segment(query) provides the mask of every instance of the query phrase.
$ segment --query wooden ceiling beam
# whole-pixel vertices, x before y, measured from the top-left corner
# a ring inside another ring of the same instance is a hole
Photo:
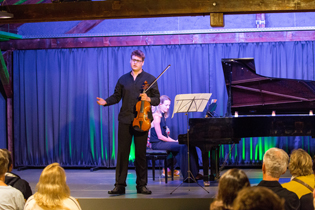
[[[68,34],[73,34],[82,33],[86,33],[88,32],[103,21],[105,20],[85,20],[83,21],[82,21],[77,25],[71,29],[67,32],[65,33]]]
[[[305,0],[288,1],[288,0],[228,0],[200,0],[196,1],[188,0],[158,0],[160,1],[152,0],[105,0],[107,1],[70,2],[42,4],[10,5],[1,6],[0,10],[5,10],[14,14],[14,18],[6,19],[0,19],[0,24],[9,23],[43,22],[58,21],[88,20],[103,19],[136,18],[164,17],[181,16],[187,16],[208,15],[211,13],[236,14],[263,13],[290,12],[302,12],[315,11],[315,1]]]
[[[22,50],[45,49],[83,48],[96,47],[136,46],[170,45],[187,44],[232,43],[270,42],[297,41],[315,41],[315,31],[281,31],[277,32],[258,32],[236,33],[204,34],[194,34],[172,35],[162,35],[150,36],[146,35],[142,36],[131,36],[109,37],[92,37],[70,38],[57,38],[10,40],[6,42],[0,42],[0,47],[3,51],[10,50]]]

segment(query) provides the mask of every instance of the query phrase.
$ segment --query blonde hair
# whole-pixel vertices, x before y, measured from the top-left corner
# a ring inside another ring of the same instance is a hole
[[[156,106],[152,106],[152,114],[157,113],[161,114],[160,105]],[[160,104],[164,104],[165,101],[168,100],[171,102],[171,100],[167,95],[163,95],[161,96],[160,97]],[[164,113],[164,117],[167,118],[168,118],[169,114],[169,109],[168,111]]]
[[[7,155],[7,153],[1,149],[0,150],[0,176],[6,175],[4,174],[6,173],[8,169],[8,165],[9,161]]]
[[[290,156],[289,169],[292,176],[296,177],[301,176],[305,176],[310,175],[313,173],[312,169],[312,165],[313,165],[311,156],[305,151],[302,149],[297,149],[292,152]]]
[[[8,172],[9,170],[9,169],[12,164],[12,156],[11,152],[7,149],[1,149],[5,154],[5,155],[8,159],[9,163],[8,161]]]
[[[34,194],[34,198],[37,204],[44,209],[56,209],[60,208],[67,209],[67,208],[63,206],[63,200],[70,197],[70,190],[66,182],[66,175],[64,169],[57,163],[52,163],[46,167],[43,171],[40,176],[39,181],[36,186],[37,190],[38,191]]]

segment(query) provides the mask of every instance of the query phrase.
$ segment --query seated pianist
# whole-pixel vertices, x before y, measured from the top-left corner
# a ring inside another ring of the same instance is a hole
[[[159,150],[166,150],[171,152],[175,156],[179,156],[181,173],[185,181],[188,175],[187,171],[188,171],[187,145],[182,145],[178,144],[178,140],[172,139],[167,132],[166,119],[169,115],[169,111],[171,100],[168,96],[162,95],[160,98],[160,103],[157,107],[152,107],[153,121],[151,126],[150,135],[150,141],[152,149]],[[198,161],[198,156],[195,147],[190,147],[190,169],[195,179],[197,180],[202,178],[202,175],[197,172],[199,172]],[[169,161],[167,167],[169,167],[171,162]]]

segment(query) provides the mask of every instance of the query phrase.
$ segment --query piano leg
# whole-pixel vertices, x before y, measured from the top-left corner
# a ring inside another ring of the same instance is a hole
[[[219,156],[220,146],[213,147],[215,148],[215,171],[216,171],[215,175],[216,175],[215,177],[218,181],[220,177],[219,168]]]
[[[212,146],[208,148],[208,151],[210,151],[210,167],[211,165],[210,171],[211,169],[210,176],[210,181],[216,181],[214,180],[219,179],[219,150],[220,146],[216,145],[210,145]]]
[[[210,153],[210,165],[211,167],[210,180],[213,181],[215,180],[216,172],[217,172],[216,169],[216,163],[215,159],[216,155],[215,152],[215,148],[211,148]]]
[[[206,145],[201,148],[199,147],[201,149],[202,155],[203,167],[204,177],[204,181],[215,181],[215,179],[219,179],[220,175],[219,174],[219,152],[220,146],[216,145]],[[210,150],[210,163],[211,167],[210,176],[209,178],[209,155],[208,157],[209,152]]]
[[[200,151],[202,151],[202,155],[203,167],[203,174],[204,172],[203,180],[205,181],[209,181],[209,159],[208,155],[209,151],[207,148],[204,148]]]

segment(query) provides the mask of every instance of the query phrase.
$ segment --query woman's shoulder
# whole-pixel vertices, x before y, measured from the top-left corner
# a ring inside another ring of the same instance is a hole
[[[72,210],[81,210],[81,208],[78,202],[74,197],[70,196],[70,197],[63,200],[63,205],[68,208]],[[37,205],[33,195],[27,200],[24,210],[42,210],[42,208]]]
[[[31,195],[27,200],[27,201],[31,201],[34,200],[34,195]]]
[[[24,208],[24,210],[41,210],[43,209],[36,204],[36,200],[34,199],[34,195],[33,195],[29,197],[26,202]]]
[[[81,208],[77,199],[71,196],[70,197],[64,200],[64,205],[72,210],[81,210]]]
[[[158,117],[162,118],[162,114],[159,112],[155,112],[154,114],[153,112],[153,117],[157,116]]]

